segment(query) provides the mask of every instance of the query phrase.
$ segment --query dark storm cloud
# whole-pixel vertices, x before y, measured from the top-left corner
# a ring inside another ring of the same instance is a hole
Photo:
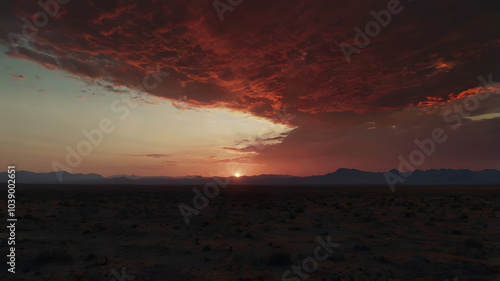
[[[289,134],[280,145],[267,146],[255,158],[256,162],[266,163],[276,172],[284,172],[301,175],[322,174],[342,168],[353,168],[370,171],[387,171],[398,167],[400,163],[398,158],[400,155],[408,160],[411,152],[420,149],[415,142],[431,138],[434,128],[443,129],[447,137],[446,142],[435,145],[435,150],[430,156],[426,156],[423,163],[415,168],[420,169],[434,169],[447,168],[480,170],[489,168],[500,169],[500,153],[494,146],[500,139],[500,118],[487,120],[473,121],[466,118],[460,118],[462,125],[453,130],[455,123],[444,121],[443,112],[448,108],[426,108],[412,107],[406,109],[362,114],[356,113],[323,113],[319,119],[309,121],[307,126],[300,126]],[[500,113],[500,95],[495,95],[480,104],[479,109],[468,113],[472,116],[483,114],[487,108],[495,108],[495,112]]]

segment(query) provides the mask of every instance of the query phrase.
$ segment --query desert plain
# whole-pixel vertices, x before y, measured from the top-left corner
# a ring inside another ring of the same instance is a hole
[[[228,186],[217,195],[186,224],[179,209],[180,203],[193,207],[193,187],[146,186],[18,185],[16,189],[16,274],[4,273],[8,280],[66,280],[70,281],[173,280],[251,280],[400,281],[500,281],[500,187],[398,187],[394,193],[387,187],[343,187],[315,186],[311,187],[263,186]],[[312,263],[311,258],[319,244],[318,239],[338,244],[325,260]],[[3,231],[0,237],[3,253],[7,253],[7,232]],[[301,268],[301,274],[284,274],[295,266]],[[2,198],[1,212],[7,214],[6,201]],[[310,273],[301,267],[305,260],[308,268],[315,267]]]

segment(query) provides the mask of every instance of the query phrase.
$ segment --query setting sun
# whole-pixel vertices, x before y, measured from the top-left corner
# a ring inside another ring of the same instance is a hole
[[[234,176],[236,177],[240,177],[241,176],[240,173],[235,173]]]

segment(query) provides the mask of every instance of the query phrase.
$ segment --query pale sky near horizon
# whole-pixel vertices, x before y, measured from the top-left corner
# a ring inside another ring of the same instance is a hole
[[[119,119],[123,112],[114,113],[109,107],[120,96],[99,86],[92,86],[75,76],[58,70],[49,70],[31,61],[13,59],[1,54],[2,66],[0,70],[0,79],[2,98],[0,105],[0,118],[11,122],[0,122],[0,143],[4,149],[1,166],[16,163],[18,169],[40,172],[53,172],[52,162],[56,161],[66,165],[67,144],[76,151],[78,142],[88,139],[80,131],[98,129],[102,118],[110,118],[116,128],[113,132],[104,135],[102,143],[94,147],[91,154],[82,158],[81,164],[76,167],[67,166],[75,173],[97,173],[107,176],[120,174],[180,176],[217,173],[225,169],[226,161],[242,159],[241,168],[247,174],[253,174],[255,164],[245,164],[246,158],[251,158],[253,153],[237,151],[240,142],[257,138],[278,138],[292,129],[288,127],[275,124],[247,114],[221,109],[194,108],[181,110],[172,105],[171,101],[145,94],[143,100],[137,102],[138,106],[134,108],[129,107],[130,113],[124,120]],[[265,144],[280,142],[267,140]],[[122,102],[120,106],[127,105]],[[25,76],[20,78],[15,75]]]

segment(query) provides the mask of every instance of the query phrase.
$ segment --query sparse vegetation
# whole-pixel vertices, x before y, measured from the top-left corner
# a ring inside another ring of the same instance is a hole
[[[268,261],[268,265],[271,266],[284,266],[291,265],[292,263],[291,259],[289,254],[282,252],[275,252],[269,257]]]
[[[472,238],[470,238],[466,240],[465,239],[464,244],[467,248],[468,247],[480,249],[483,248],[483,244],[480,240]]]

